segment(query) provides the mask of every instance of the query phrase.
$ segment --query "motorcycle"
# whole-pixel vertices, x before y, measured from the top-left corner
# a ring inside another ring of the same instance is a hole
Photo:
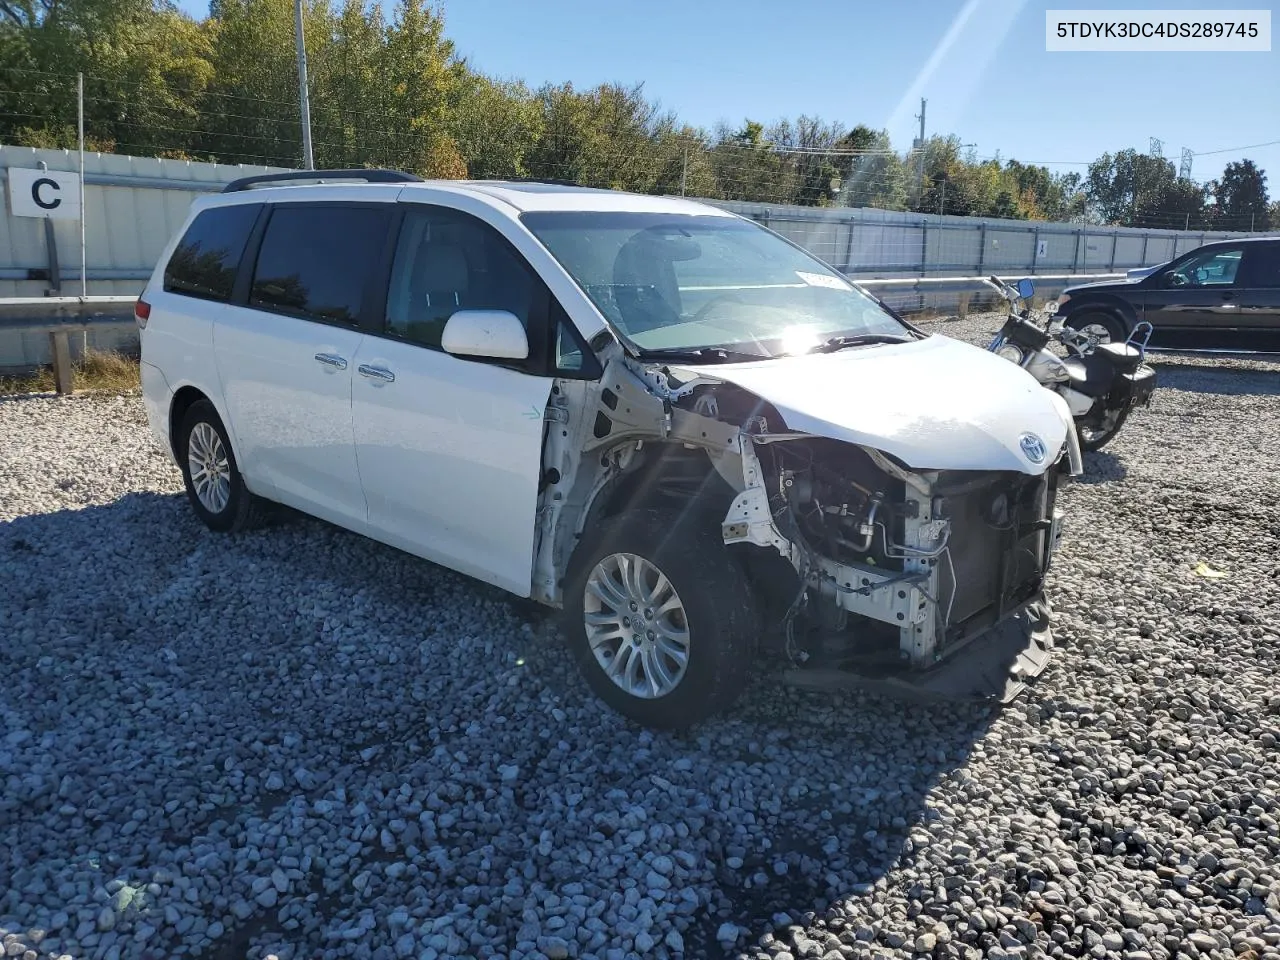
[[[1156,371],[1144,361],[1152,329],[1150,322],[1139,322],[1124,343],[1100,342],[1099,338],[1065,326],[1061,320],[1053,320],[1042,326],[1033,319],[1029,305],[1019,308],[1034,294],[1034,282],[1023,278],[1015,288],[994,275],[986,280],[1009,304],[1009,316],[987,349],[1025,368],[1040,384],[1064,397],[1075,422],[1082,451],[1097,451],[1117,435],[1133,408],[1148,405],[1156,384]],[[1048,348],[1053,341],[1064,346],[1067,356],[1061,357]]]

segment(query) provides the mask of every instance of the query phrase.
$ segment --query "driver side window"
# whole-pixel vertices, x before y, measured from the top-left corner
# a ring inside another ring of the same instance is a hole
[[[466,214],[441,208],[408,209],[400,231],[391,277],[386,310],[386,332],[429,348],[439,349],[445,324],[455,311],[466,309],[504,310],[514,314],[528,330],[531,318],[539,313],[546,298],[539,280],[524,259],[494,228]]]
[[[1236,248],[1209,251],[1188,261],[1171,272],[1167,282],[1173,286],[1207,287],[1228,286],[1235,283],[1242,259],[1243,249]]]

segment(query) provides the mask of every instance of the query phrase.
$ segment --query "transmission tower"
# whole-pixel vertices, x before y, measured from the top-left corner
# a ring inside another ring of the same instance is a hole
[[[1163,141],[1152,136],[1149,140],[1149,155],[1155,158],[1159,158],[1163,157]]]
[[[1189,180],[1191,176],[1192,163],[1194,154],[1190,149],[1183,147],[1181,153],[1181,159],[1179,171],[1179,179]]]

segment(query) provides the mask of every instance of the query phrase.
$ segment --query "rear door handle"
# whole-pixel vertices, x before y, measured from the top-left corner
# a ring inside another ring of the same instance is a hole
[[[348,364],[345,358],[334,354],[326,353],[317,353],[314,358],[317,361],[328,366],[341,370],[346,369]]]
[[[1221,293],[1221,298],[1224,300],[1233,300],[1236,296],[1234,292],[1229,291],[1225,291]]]
[[[357,369],[360,374],[366,378],[375,379],[387,382],[394,382],[395,378],[395,374],[391,371],[385,368],[366,364],[360,364]]]

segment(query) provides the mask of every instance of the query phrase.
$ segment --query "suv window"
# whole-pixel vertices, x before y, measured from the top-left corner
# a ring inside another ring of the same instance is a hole
[[[1198,255],[1194,255],[1172,271],[1171,282],[1177,286],[1192,286],[1197,287],[1230,285],[1234,283],[1241,263],[1243,251],[1241,248],[1208,250]]]
[[[546,301],[546,290],[528,263],[493,227],[467,214],[442,208],[408,208],[399,235],[387,298],[386,332],[438,350],[446,321],[458,309],[506,310],[516,315],[529,331],[531,319]]]
[[[174,251],[165,267],[163,289],[168,292],[215,300],[226,300],[231,297],[237,271],[250,233],[261,208],[261,204],[238,204],[205,210],[196,216]]]
[[[371,274],[382,251],[390,211],[371,207],[307,205],[277,207],[272,213],[261,243],[250,293],[250,305],[315,320],[354,324],[359,318]]]

